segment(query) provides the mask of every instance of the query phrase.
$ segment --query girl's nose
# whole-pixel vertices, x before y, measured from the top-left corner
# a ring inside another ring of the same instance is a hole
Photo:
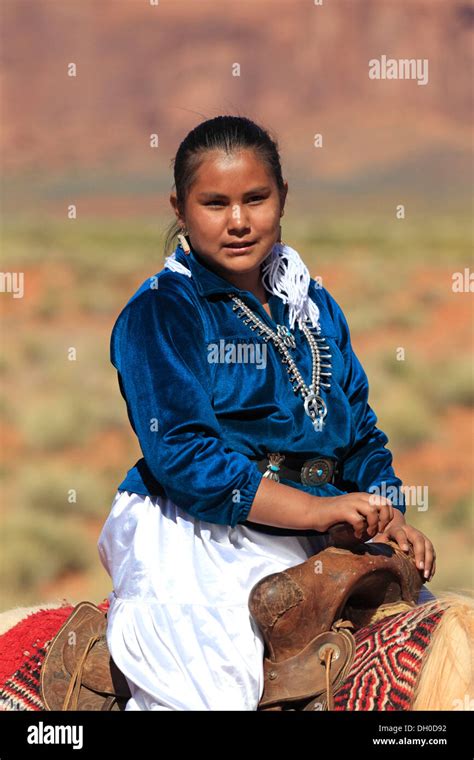
[[[249,227],[247,212],[245,210],[242,206],[236,204],[235,206],[231,207],[231,211],[228,220],[227,226],[229,231],[232,230],[239,230],[244,229]]]

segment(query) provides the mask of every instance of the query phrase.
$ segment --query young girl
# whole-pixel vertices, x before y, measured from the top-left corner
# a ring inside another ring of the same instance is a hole
[[[263,577],[299,564],[326,546],[329,527],[347,521],[362,540],[395,540],[406,552],[413,545],[417,564],[429,581],[435,572],[434,548],[426,536],[404,522],[405,504],[400,480],[394,473],[387,437],[376,425],[377,418],[368,403],[368,378],[352,349],[348,324],[336,300],[312,278],[296,250],[281,242],[280,219],[283,215],[288,186],[282,175],[277,145],[265,130],[246,118],[223,116],[206,121],[191,131],[179,147],[174,164],[175,192],[169,197],[176,216],[179,243],[159,273],[145,281],[119,314],[111,336],[111,354],[132,427],[144,454],[120,484],[98,542],[100,559],[113,580],[106,639],[113,659],[128,680],[132,695],[126,710],[256,710],[263,691],[263,639],[248,611],[250,589]]]

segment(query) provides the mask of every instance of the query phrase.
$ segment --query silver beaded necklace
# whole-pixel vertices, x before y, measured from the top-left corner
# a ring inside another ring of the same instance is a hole
[[[324,419],[327,414],[327,407],[320,394],[320,387],[330,388],[330,383],[321,381],[321,377],[329,377],[333,373],[321,370],[331,368],[331,363],[322,363],[320,359],[329,359],[333,356],[328,353],[320,353],[331,348],[327,345],[318,345],[318,342],[325,342],[325,337],[315,337],[304,323],[300,327],[310,347],[312,358],[312,371],[311,384],[307,386],[297,366],[290,353],[288,348],[296,348],[295,338],[286,325],[277,325],[277,333],[269,327],[235,294],[229,293],[229,297],[234,301],[233,309],[246,325],[251,323],[250,330],[257,330],[266,342],[272,341],[281,355],[283,364],[288,364],[287,372],[295,393],[300,393],[303,399],[305,412],[311,419],[315,431],[321,431],[324,425]]]

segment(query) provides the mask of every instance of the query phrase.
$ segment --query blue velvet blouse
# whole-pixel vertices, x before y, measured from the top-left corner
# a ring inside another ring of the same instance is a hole
[[[320,455],[341,459],[342,472],[337,483],[307,486],[281,477],[281,482],[321,497],[375,489],[391,498],[396,508],[406,512],[401,480],[395,476],[386,434],[376,427],[377,417],[368,403],[368,379],[352,348],[348,324],[341,309],[329,292],[311,279],[309,295],[319,307],[321,329],[332,354],[330,388],[321,391],[328,410],[323,429],[317,432],[304,410],[302,398],[294,392],[281,356],[271,341],[267,343],[237,316],[228,293],[235,293],[274,331],[278,323],[289,326],[287,305],[274,293],[269,298],[272,319],[252,292],[241,290],[212,271],[195,251],[188,255],[177,245],[175,258],[191,270],[192,277],[165,268],[144,282],[121,311],[111,333],[111,361],[117,371],[120,390],[126,402],[128,417],[144,454],[128,472],[117,489],[148,495],[165,496],[199,520],[233,526],[246,520],[263,474],[249,457],[264,458],[268,452],[278,452],[295,457],[311,458]],[[222,346],[256,343],[254,357],[265,355],[265,361],[211,361],[212,350],[222,351]],[[295,327],[296,348],[291,352],[308,386],[311,379],[311,351],[302,331]]]

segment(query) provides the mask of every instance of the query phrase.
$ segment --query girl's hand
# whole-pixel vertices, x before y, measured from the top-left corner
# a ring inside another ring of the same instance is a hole
[[[334,497],[317,497],[319,502],[314,514],[314,530],[325,532],[333,525],[343,522],[348,523],[353,527],[355,536],[361,541],[365,541],[379,533],[384,532],[393,519],[394,513],[390,499],[370,493],[360,492],[354,492]]]
[[[386,542],[391,539],[396,542],[402,550],[408,552],[411,544],[414,550],[416,566],[423,571],[424,577],[428,582],[432,580],[436,570],[436,555],[434,547],[432,543],[423,533],[412,526],[406,524],[403,514],[399,510],[393,509],[394,515],[392,520],[383,531],[378,534],[373,538],[373,542]]]

